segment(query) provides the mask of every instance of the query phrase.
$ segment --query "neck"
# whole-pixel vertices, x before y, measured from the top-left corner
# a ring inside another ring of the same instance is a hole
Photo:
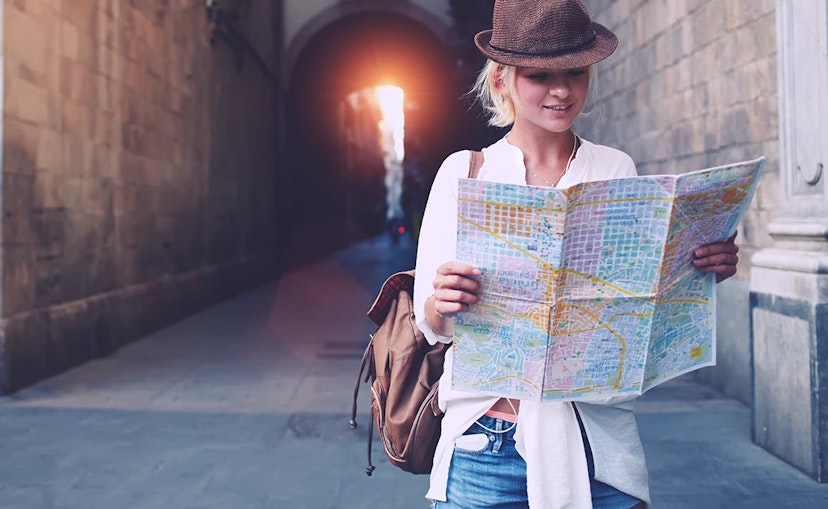
[[[550,133],[549,131],[541,130],[523,129],[516,125],[507,136],[508,141],[513,145],[519,147],[524,154],[525,159],[540,162],[550,162],[555,160],[568,159],[572,151],[575,134],[571,129],[561,132]]]
[[[571,129],[561,133],[550,133],[546,130],[547,136],[542,139],[523,136],[520,131],[510,133],[507,137],[508,141],[519,148],[523,153],[526,172],[526,181],[528,185],[549,186],[556,186],[568,170],[571,162],[574,158],[578,143],[577,138]]]

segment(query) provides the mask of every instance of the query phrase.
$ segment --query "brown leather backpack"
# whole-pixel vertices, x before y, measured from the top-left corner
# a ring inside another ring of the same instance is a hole
[[[368,466],[365,472],[370,476],[375,468],[371,461],[371,442],[374,425],[390,463],[404,470],[416,474],[429,473],[440,432],[440,423],[443,413],[437,405],[437,394],[445,352],[449,345],[441,343],[431,346],[416,325],[413,310],[413,293],[414,271],[395,273],[387,279],[368,314],[378,327],[364,353],[354,392],[354,402],[350,424],[352,428],[356,427],[356,403],[360,379],[365,374],[365,382],[371,382],[372,420],[369,424],[368,439]]]
[[[378,326],[364,353],[354,388],[350,427],[356,428],[357,399],[361,379],[371,383],[372,418],[369,422],[367,452],[368,464],[365,472],[369,477],[375,468],[371,459],[371,444],[375,425],[387,457],[392,464],[408,472],[419,474],[430,473],[439,436],[443,413],[438,406],[439,379],[442,374],[445,352],[451,345],[442,343],[430,345],[416,324],[413,307],[414,270],[393,274],[386,280],[368,313],[369,318]],[[469,178],[475,178],[482,163],[482,153],[473,151],[470,156]]]

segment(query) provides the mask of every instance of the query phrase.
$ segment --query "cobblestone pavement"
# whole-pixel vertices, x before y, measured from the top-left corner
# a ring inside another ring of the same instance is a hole
[[[347,421],[359,357],[372,327],[364,314],[387,273],[414,265],[411,242],[392,244],[385,237],[364,241],[292,270],[280,278],[129,345],[107,358],[95,360],[0,400],[0,509],[159,509],[243,509],[252,508],[356,509],[361,508],[425,509],[426,477],[409,475],[386,464],[376,440],[372,449],[378,466],[372,478],[365,476],[365,428],[349,429]],[[637,402],[640,427],[650,466],[654,508],[828,508],[828,485],[820,485],[750,442],[748,408],[684,377],[650,391]],[[360,422],[366,423],[367,391],[361,391]]]

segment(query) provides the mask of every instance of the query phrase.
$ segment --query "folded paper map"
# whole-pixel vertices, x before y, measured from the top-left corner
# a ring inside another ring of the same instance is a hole
[[[658,384],[695,369],[715,364],[715,275],[697,270],[692,264],[694,248],[726,239],[734,233],[754,195],[764,157],[750,161],[678,175],[644,176],[584,183],[563,189],[497,183],[465,178],[459,182],[457,258],[482,268],[482,293],[480,302],[456,316],[452,387],[458,389],[529,400],[572,400],[641,393]]]

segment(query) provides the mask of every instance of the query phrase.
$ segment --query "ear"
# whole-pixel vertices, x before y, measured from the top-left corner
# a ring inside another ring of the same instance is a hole
[[[502,69],[499,68],[495,73],[494,80],[495,89],[502,93],[505,93],[506,87],[503,80],[502,73]]]

